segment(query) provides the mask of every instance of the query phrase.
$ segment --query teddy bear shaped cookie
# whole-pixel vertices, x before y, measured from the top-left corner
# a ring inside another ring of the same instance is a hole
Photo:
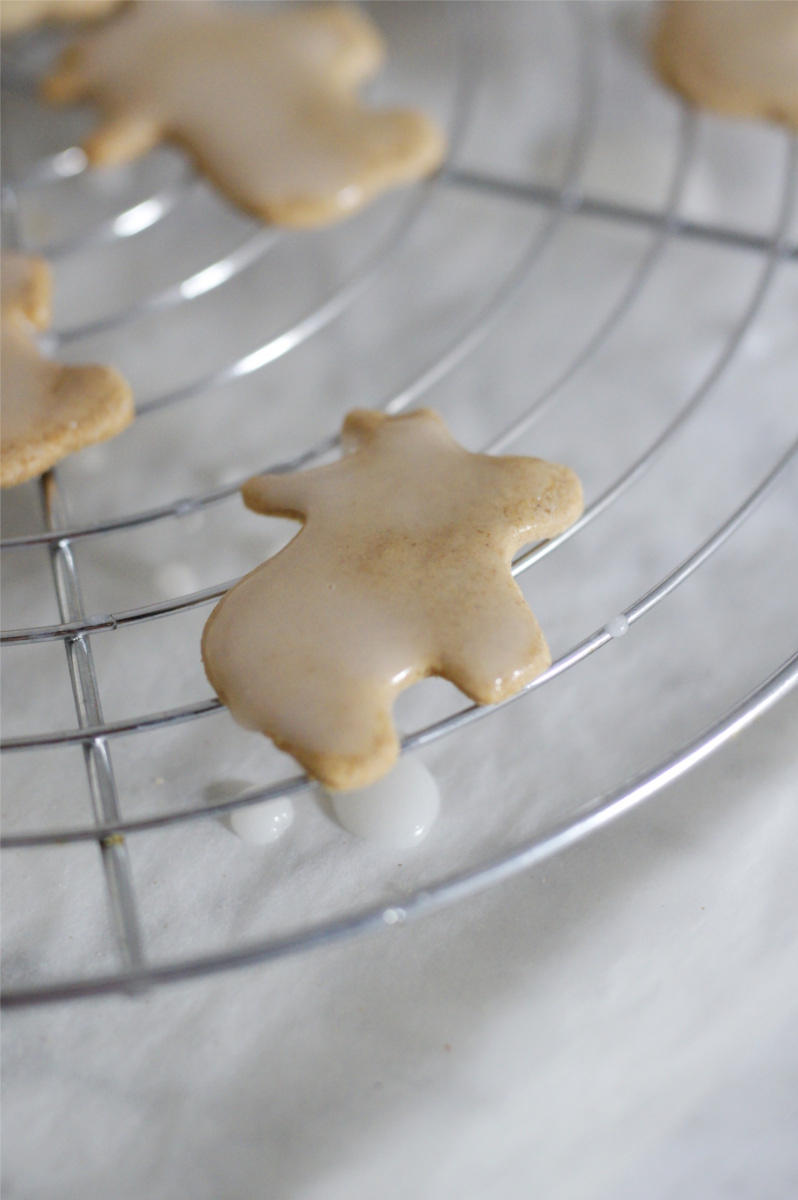
[[[249,480],[242,491],[246,505],[257,512],[299,520],[304,527],[283,550],[241,580],[214,609],[203,632],[202,655],[209,680],[238,723],[268,735],[331,791],[363,787],[389,771],[400,749],[392,718],[392,705],[400,692],[425,676],[442,675],[480,705],[496,702],[517,692],[551,663],[543,633],[511,574],[512,554],[527,542],[555,535],[573,523],[582,511],[581,483],[570,469],[534,458],[473,454],[457,444],[436,412],[426,409],[395,417],[356,409],[347,416],[342,432],[343,457],[333,464],[292,474],[266,474]]]
[[[314,226],[351,214],[384,189],[418,179],[435,169],[443,158],[444,140],[436,125],[422,113],[403,109],[376,110],[361,103],[357,89],[376,73],[384,58],[383,41],[364,13],[330,3],[308,8],[288,5],[273,12],[201,0],[148,1],[131,5],[109,24],[80,38],[44,83],[45,98],[62,103],[87,98],[96,101],[104,114],[98,128],[83,145],[92,164],[115,164],[132,160],[165,138],[186,146],[201,168],[231,200],[268,221],[291,226]]]
[[[794,0],[670,0],[664,7],[654,45],[655,64],[665,81],[693,103],[729,116],[770,119],[798,131],[798,2]]]
[[[75,366],[56,363],[40,355],[35,334],[49,325],[51,284],[49,269],[44,260],[4,251],[0,262],[2,283],[2,357],[0,361],[2,415],[0,455],[0,487],[14,486],[39,475],[68,454],[118,434],[134,417],[134,404],[129,386],[114,368],[99,365]]]

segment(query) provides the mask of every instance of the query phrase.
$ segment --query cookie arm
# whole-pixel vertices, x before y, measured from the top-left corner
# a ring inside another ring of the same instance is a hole
[[[95,131],[84,140],[83,148],[92,165],[111,166],[132,161],[154,147],[161,139],[162,130],[157,122],[139,111],[106,109],[103,118]],[[45,100],[56,105],[67,105],[92,96],[93,90],[82,69],[80,47],[66,51],[55,71],[42,82],[41,93]]]
[[[298,22],[304,22],[313,33],[325,32],[329,40],[329,47],[327,51],[327,68],[335,83],[342,88],[353,88],[375,75],[382,64],[385,56],[385,49],[382,37],[373,23],[362,14],[351,8],[336,4],[318,5],[309,11],[297,12],[293,18]]]
[[[263,515],[287,517],[303,521],[307,518],[307,505],[308,499],[307,472],[280,474],[266,474],[253,477],[246,481],[241,490],[246,507]]]
[[[512,466],[515,477],[510,495],[506,497],[506,513],[518,530],[513,549],[539,539],[554,537],[568,528],[581,516],[584,507],[581,481],[570,468],[540,459],[509,457],[495,460]]]
[[[332,464],[310,470],[287,473],[269,473],[253,477],[246,481],[241,490],[245,505],[254,511],[266,515],[291,517],[302,520],[307,518],[309,504],[320,488],[323,494],[327,477],[341,464]],[[352,410],[345,419],[341,440],[344,450],[351,453],[360,449],[369,443],[386,419],[384,414],[371,410]]]

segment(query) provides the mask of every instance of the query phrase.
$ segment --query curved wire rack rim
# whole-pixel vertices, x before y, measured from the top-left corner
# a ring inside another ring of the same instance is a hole
[[[2,1005],[8,1008],[118,993],[139,993],[152,984],[174,982],[262,963],[371,930],[393,927],[474,895],[538,865],[582,841],[658,793],[702,762],[786,696],[798,683],[798,651],[727,714],[670,757],[616,789],[583,806],[576,815],[476,871],[454,874],[407,897],[365,909],[351,916],[218,955],[208,955],[153,967],[134,973],[101,976],[91,980],[68,980],[35,988],[8,990],[2,997]]]
[[[149,229],[177,210],[191,192],[200,189],[203,184],[187,161],[182,165],[179,177],[172,183],[98,223],[89,233],[76,236],[60,242],[33,247],[30,252],[54,262],[94,246],[135,236]]]
[[[85,726],[52,734],[33,735],[7,739],[0,743],[0,747],[4,752],[51,748],[75,744],[87,745],[96,740],[110,738],[149,731],[160,727],[180,724],[222,710],[224,706],[214,697],[188,705],[115,722],[108,722],[98,725]],[[82,641],[82,635],[72,640],[76,642]]]
[[[291,458],[271,465],[259,471],[249,472],[238,480],[197,496],[185,497],[164,506],[119,517],[90,526],[67,527],[54,531],[43,531],[33,534],[13,536],[2,540],[0,546],[1,550],[28,548],[32,546],[52,545],[62,541],[77,541],[95,536],[132,529],[168,517],[182,518],[230,498],[239,493],[245,481],[254,474],[281,474],[298,470],[336,448],[339,440],[336,434],[329,437]]]
[[[311,785],[311,781],[302,774],[212,806],[195,807],[132,821],[44,833],[10,835],[0,840],[0,848],[28,848],[48,844],[93,840],[102,842],[106,838],[152,829],[186,820],[221,816],[235,809],[294,794]],[[798,453],[797,439],[772,470],[736,511],[716,531],[676,568],[620,614],[628,628],[677,588],[733,535],[776,486]],[[513,703],[560,675],[614,639],[609,623],[581,641],[517,694],[493,706],[472,705],[405,737],[402,742],[402,753],[417,749]],[[223,707],[218,700],[209,700],[187,708],[156,714],[142,720],[71,731],[61,734],[8,740],[2,747],[7,750],[26,749],[91,741],[97,738],[132,733],[222,711]]]
[[[27,644],[75,638],[84,635],[112,631],[163,616],[172,615],[217,601],[240,580],[234,579],[226,582],[176,598],[129,610],[123,610],[116,613],[90,615],[82,621],[65,622],[61,624],[8,630],[0,634],[0,644],[5,645]]]
[[[49,330],[38,338],[40,347],[50,355],[71,342],[120,328],[146,315],[165,312],[179,305],[206,295],[229,282],[252,266],[278,245],[282,238],[282,231],[272,228],[260,228],[224,255],[176,283],[169,285],[157,293],[128,307],[84,324]]]

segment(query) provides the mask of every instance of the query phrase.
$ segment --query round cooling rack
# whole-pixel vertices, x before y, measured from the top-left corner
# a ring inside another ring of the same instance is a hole
[[[785,696],[798,681],[798,558],[793,519],[798,498],[796,140],[779,127],[729,122],[687,109],[659,85],[647,66],[645,5],[378,3],[370,11],[387,36],[389,67],[374,87],[374,102],[422,104],[448,128],[450,158],[434,180],[382,200],[345,224],[308,235],[265,229],[223,202],[176,151],[161,148],[133,167],[91,172],[77,143],[93,116],[40,107],[32,84],[61,36],[42,31],[14,41],[6,64],[4,242],[49,257],[55,275],[55,316],[42,348],[63,360],[114,362],[133,382],[138,420],[112,443],[80,452],[38,481],[6,493],[3,523],[5,1005],[23,1005],[126,991],[253,964],[428,912],[543,862],[667,787]],[[359,405],[399,412],[421,403],[434,405],[469,449],[535,454],[573,465],[585,482],[586,512],[565,534],[520,553],[513,570],[547,633],[554,663],[519,695],[490,709],[466,705],[450,685],[432,679],[402,695],[396,710],[405,752],[423,754],[441,786],[443,815],[424,844],[400,856],[343,834],[313,786],[266,740],[237,728],[204,681],[198,641],[212,602],[293,535],[291,527],[244,511],[237,490],[256,471],[289,471],[330,458],[344,412]],[[234,808],[292,796],[297,819],[281,842],[258,848],[237,840],[225,820]]]

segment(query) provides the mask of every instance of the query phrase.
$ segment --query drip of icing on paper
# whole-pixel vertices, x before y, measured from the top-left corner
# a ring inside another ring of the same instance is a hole
[[[242,841],[259,845],[270,844],[280,839],[292,825],[294,818],[294,808],[290,799],[282,798],[232,810],[228,818],[230,828]]]
[[[329,793],[331,805],[338,821],[345,830],[363,839],[388,848],[403,849],[413,847],[426,838],[438,816],[440,808],[440,793],[434,777],[419,759],[410,755],[403,755],[389,773],[376,782],[362,789],[341,793]]]

